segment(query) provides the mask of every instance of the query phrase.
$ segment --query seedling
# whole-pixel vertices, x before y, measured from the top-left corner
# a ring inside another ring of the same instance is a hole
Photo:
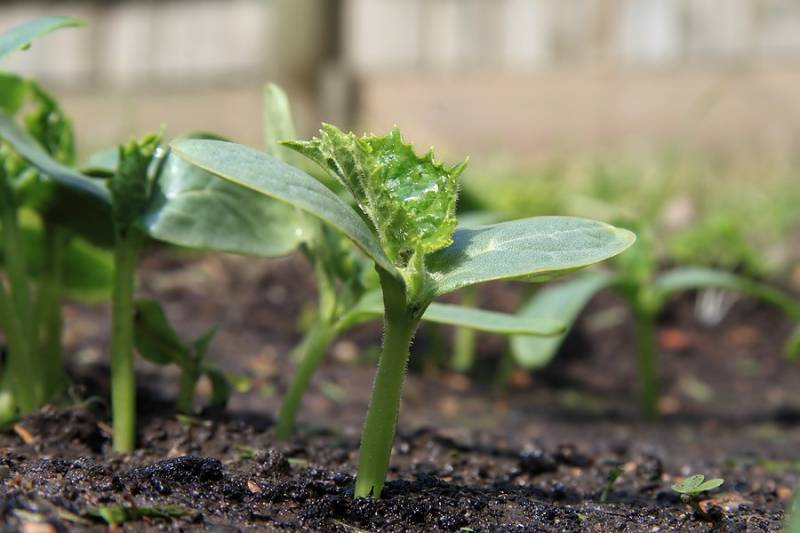
[[[606,483],[601,494],[600,500],[603,504],[607,502],[612,489],[617,480],[623,472],[623,470],[618,464],[609,470],[607,477]]]
[[[0,282],[0,323],[6,333],[9,355],[2,388],[14,392],[5,401],[0,418],[8,421],[17,413],[26,414],[46,402],[54,399],[63,388],[64,376],[61,358],[61,301],[65,294],[75,297],[103,297],[109,288],[110,263],[102,252],[88,243],[101,244],[109,234],[101,229],[107,226],[95,220],[87,222],[86,209],[100,217],[108,211],[108,194],[95,184],[85,180],[74,180],[59,172],[63,164],[71,164],[75,158],[71,123],[54,99],[33,82],[11,74],[0,73],[0,133],[9,143],[0,143],[0,209],[2,213],[2,260],[8,286]],[[17,50],[24,49],[37,37],[61,27],[80,25],[78,20],[62,17],[45,17],[0,34],[0,59]],[[13,151],[22,143],[35,152],[51,159],[50,171],[37,172]],[[24,130],[17,125],[15,118],[24,124]]]
[[[165,312],[158,301],[149,299],[135,301],[134,334],[134,343],[137,350],[142,356],[150,361],[160,365],[174,364],[180,368],[181,373],[178,397],[176,404],[177,410],[180,414],[190,415],[194,414],[193,399],[198,380],[205,374],[213,387],[209,405],[213,407],[223,407],[227,404],[230,388],[224,375],[206,357],[210,345],[217,330],[215,326],[189,344],[182,341],[169,322]]]
[[[521,278],[538,281],[601,261],[626,249],[634,241],[633,233],[589,220],[564,217],[540,217],[475,228],[456,229],[455,208],[458,178],[466,163],[446,167],[434,161],[432,152],[420,157],[402,140],[398,129],[385,136],[356,137],[324,124],[319,137],[307,142],[288,141],[284,145],[316,161],[351,194],[357,204],[355,210],[317,180],[298,169],[265,154],[237,144],[205,140],[180,141],[172,145],[174,153],[205,170],[253,191],[288,203],[319,218],[348,236],[374,262],[380,282],[384,309],[384,343],[362,438],[355,492],[356,497],[380,497],[388,467],[411,340],[421,318],[435,297],[471,285],[498,279]]]
[[[800,321],[800,303],[766,284],[725,271],[698,267],[679,267],[657,274],[652,244],[646,232],[639,232],[640,239],[632,250],[615,261],[613,270],[597,270],[563,283],[542,289],[522,307],[520,313],[531,318],[548,318],[573,325],[581,311],[596,294],[604,289],[609,288],[622,297],[630,307],[634,319],[637,342],[641,407],[644,415],[650,419],[658,417],[658,376],[657,347],[655,327],[656,317],[670,297],[679,292],[698,289],[715,288],[749,295],[781,310],[794,321]],[[540,368],[549,363],[555,356],[566,335],[548,338],[516,337],[512,340],[512,352],[517,363],[527,368]],[[787,345],[787,353],[792,354],[798,348],[790,341]]]
[[[719,487],[724,483],[724,479],[718,478],[706,480],[704,474],[696,474],[682,480],[671,487],[674,492],[679,493],[682,501],[690,506],[697,515],[708,521],[713,521],[713,519],[699,504],[704,493]]]

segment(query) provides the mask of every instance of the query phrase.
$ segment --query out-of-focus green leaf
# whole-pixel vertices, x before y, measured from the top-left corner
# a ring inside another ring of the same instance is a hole
[[[544,280],[597,263],[621,253],[635,242],[636,237],[632,232],[595,221],[569,217],[536,217],[475,228],[459,228],[453,235],[454,244],[426,258],[428,269],[437,284],[437,294],[441,295],[463,287],[488,281],[504,279]]]
[[[31,21],[15,27],[0,34],[0,60],[12,53],[16,51],[28,48],[34,40],[51,32],[60,28],[82,26],[83,22],[75,18],[59,16],[46,16],[35,19]]]
[[[159,365],[176,364],[182,367],[186,366],[191,357],[188,349],[180,339],[172,327],[160,303],[155,300],[143,299],[135,301],[134,336],[134,341],[137,351],[145,358]]]
[[[222,408],[226,406],[230,396],[231,386],[225,374],[215,367],[207,364],[203,366],[203,371],[211,383],[212,390],[209,402],[209,406],[213,407]]]
[[[179,245],[194,248],[268,257],[284,255],[294,250],[303,238],[302,226],[294,209],[288,204],[254,192],[218,177],[170,153],[161,168],[150,204],[142,221],[149,235],[157,239]]]
[[[743,293],[763,301],[780,309],[796,321],[800,321],[800,303],[782,292],[766,284],[728,272],[709,268],[695,267],[682,267],[667,271],[655,279],[654,286],[663,299],[676,292],[695,289],[714,288],[723,289]]]
[[[508,335],[532,335],[547,336],[560,334],[564,329],[564,325],[549,318],[531,320],[522,316],[490,311],[450,304],[434,302],[427,309],[422,318],[425,321],[467,328],[492,333]],[[352,324],[374,319],[383,315],[384,311],[382,295],[378,289],[366,293],[351,312],[353,319]]]
[[[78,233],[93,243],[101,246],[110,245],[113,241],[113,231],[111,225],[111,195],[103,184],[79,173],[58,162],[45,152],[37,142],[4,113],[0,113],[0,137],[11,145],[13,149],[44,175],[53,180],[52,187],[45,205],[40,211],[51,222],[68,228]]]
[[[64,296],[69,299],[85,302],[95,302],[109,299],[113,281],[113,256],[109,251],[95,246],[80,237],[74,236],[69,239],[62,263],[62,288]],[[37,215],[24,209],[20,218],[20,228],[26,256],[26,264],[33,279],[38,280],[45,268],[43,254],[44,248],[41,221]],[[1,249],[0,251],[0,264],[3,260]]]
[[[582,310],[593,296],[613,282],[614,275],[605,271],[592,271],[570,280],[542,288],[520,309],[519,315],[534,321],[542,319],[562,321],[568,328],[572,326]],[[511,339],[512,354],[516,362],[526,368],[540,368],[547,365],[553,358],[566,337],[566,333],[557,336],[549,337],[515,336]]]
[[[281,161],[258,151],[238,144],[205,140],[184,140],[172,143],[173,151],[182,158],[206,171],[260,194],[288,203],[319,218],[337,228],[350,238],[386,271],[398,276],[400,275],[386,256],[377,239],[367,225],[352,208],[316,179]]]
[[[8,73],[0,72],[0,110],[11,116],[17,113],[29,92],[29,82],[21,77]]]

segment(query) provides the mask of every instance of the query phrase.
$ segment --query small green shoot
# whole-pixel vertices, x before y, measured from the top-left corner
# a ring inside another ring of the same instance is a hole
[[[787,510],[785,524],[784,533],[800,533],[800,485],[795,490],[793,501]]]
[[[609,470],[607,477],[606,483],[603,490],[601,494],[600,500],[603,504],[607,502],[611,491],[613,487],[617,480],[623,472],[623,470],[618,464]]]
[[[683,502],[690,506],[697,515],[707,521],[715,521],[707,512],[703,510],[699,503],[704,492],[705,493],[719,487],[724,483],[724,479],[717,478],[706,480],[704,474],[696,474],[686,478],[679,482],[671,486],[672,490],[680,495]]]

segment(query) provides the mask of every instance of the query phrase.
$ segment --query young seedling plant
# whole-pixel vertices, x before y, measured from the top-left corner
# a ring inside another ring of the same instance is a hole
[[[652,242],[646,231],[642,231],[636,244],[630,251],[614,261],[614,268],[610,270],[596,270],[562,283],[546,287],[533,296],[520,310],[520,314],[533,318],[547,318],[573,325],[581,311],[596,294],[607,288],[621,296],[630,308],[634,319],[637,348],[641,408],[645,417],[652,419],[658,417],[658,350],[656,334],[656,317],[671,296],[682,291],[713,288],[745,294],[778,308],[794,321],[800,322],[800,303],[778,290],[764,283],[725,271],[703,267],[676,267],[661,273],[657,272],[657,265]],[[565,337],[565,334],[547,338],[519,336],[512,339],[512,352],[516,362],[526,368],[540,368],[548,364],[555,356]],[[791,340],[787,345],[787,354],[792,355],[797,349]]]
[[[0,211],[2,215],[2,259],[6,283],[0,283],[0,324],[5,332],[9,350],[1,387],[3,391],[2,420],[8,421],[18,414],[27,414],[44,403],[55,399],[65,386],[61,341],[62,326],[61,305],[63,296],[91,299],[104,298],[110,289],[110,259],[98,246],[108,245],[111,233],[103,230],[109,226],[87,220],[86,211],[94,213],[100,218],[109,214],[108,193],[90,180],[76,179],[59,172],[63,165],[73,163],[75,155],[71,123],[55,100],[34,82],[9,73],[0,72],[0,127],[8,143],[0,141]],[[0,36],[0,59],[15,51],[27,48],[35,38],[59,28],[80,25],[79,21],[64,17],[45,17],[12,29]],[[13,150],[21,142],[53,162],[50,171],[37,171]]]
[[[700,502],[703,494],[719,487],[724,483],[724,479],[718,478],[710,479],[706,480],[704,474],[695,474],[684,479],[678,483],[671,486],[672,490],[680,495],[682,501],[692,508],[696,515],[708,521],[713,521],[712,517],[701,507]]]
[[[469,285],[500,279],[544,280],[604,260],[621,252],[634,242],[634,234],[594,221],[564,217],[540,217],[475,228],[457,229],[455,210],[459,176],[466,164],[447,167],[434,161],[432,152],[420,157],[402,140],[398,129],[384,136],[347,134],[330,125],[323,125],[319,138],[304,142],[288,141],[283,144],[318,163],[354,197],[355,210],[322,183],[301,170],[251,148],[231,143],[206,140],[188,140],[172,143],[173,152],[196,166],[257,193],[284,201],[326,222],[349,237],[374,263],[379,278],[384,310],[383,348],[363,432],[355,490],[355,497],[380,497],[387,472],[411,341],[422,316],[435,298]]]
[[[297,211],[288,204],[267,196],[253,194],[247,189],[220,179],[171,155],[156,183],[157,198],[144,218],[148,234],[178,245],[267,257],[283,255],[298,247],[314,269],[318,291],[317,311],[314,320],[293,352],[298,365],[280,409],[276,431],[277,438],[286,439],[293,435],[298,410],[304,394],[330,345],[336,337],[358,324],[378,318],[383,314],[382,297],[371,261],[355,251],[350,241],[339,232],[315,218]],[[550,335],[561,333],[564,326],[546,321],[532,321],[509,315],[433,302],[422,316],[424,320],[503,334]],[[280,88],[270,83],[264,89],[264,128],[266,149],[273,157],[301,166],[306,163],[300,155],[279,144],[279,139],[293,139],[295,134],[287,96]],[[163,347],[175,345],[175,337],[158,328],[161,332],[159,344]],[[208,217],[196,218],[187,214],[205,212]],[[154,350],[138,349],[145,357]],[[115,166],[106,160],[104,166]]]

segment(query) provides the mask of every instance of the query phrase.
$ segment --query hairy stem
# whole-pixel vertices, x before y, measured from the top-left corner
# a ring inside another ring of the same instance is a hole
[[[299,363],[281,407],[276,428],[276,438],[283,440],[289,439],[294,432],[297,413],[303,397],[310,383],[312,377],[321,363],[328,348],[336,334],[336,329],[320,318],[307,333],[295,350],[296,359]]]
[[[634,318],[637,341],[638,355],[638,365],[641,401],[641,406],[645,417],[652,420],[658,418],[658,399],[659,393],[657,363],[657,348],[655,332],[655,319],[654,314],[637,306],[634,310]]]
[[[388,468],[398,417],[402,389],[405,376],[411,341],[419,322],[420,313],[412,313],[406,303],[404,289],[400,283],[395,280],[389,280],[389,274],[381,276],[385,310],[383,350],[381,355],[368,411],[362,435],[355,489],[355,497],[380,497]]]
[[[63,326],[61,307],[63,280],[63,267],[64,257],[68,240],[68,236],[65,231],[46,223],[44,230],[44,262],[42,276],[37,294],[37,313],[39,328],[39,346],[40,358],[43,363],[42,369],[46,400],[53,398],[63,387],[65,380],[61,341]]]
[[[112,306],[111,373],[113,430],[113,449],[119,452],[130,452],[135,448],[136,426],[136,389],[133,353],[133,334],[135,269],[142,238],[132,230],[128,236],[119,238],[114,251],[115,268],[114,272]]]

